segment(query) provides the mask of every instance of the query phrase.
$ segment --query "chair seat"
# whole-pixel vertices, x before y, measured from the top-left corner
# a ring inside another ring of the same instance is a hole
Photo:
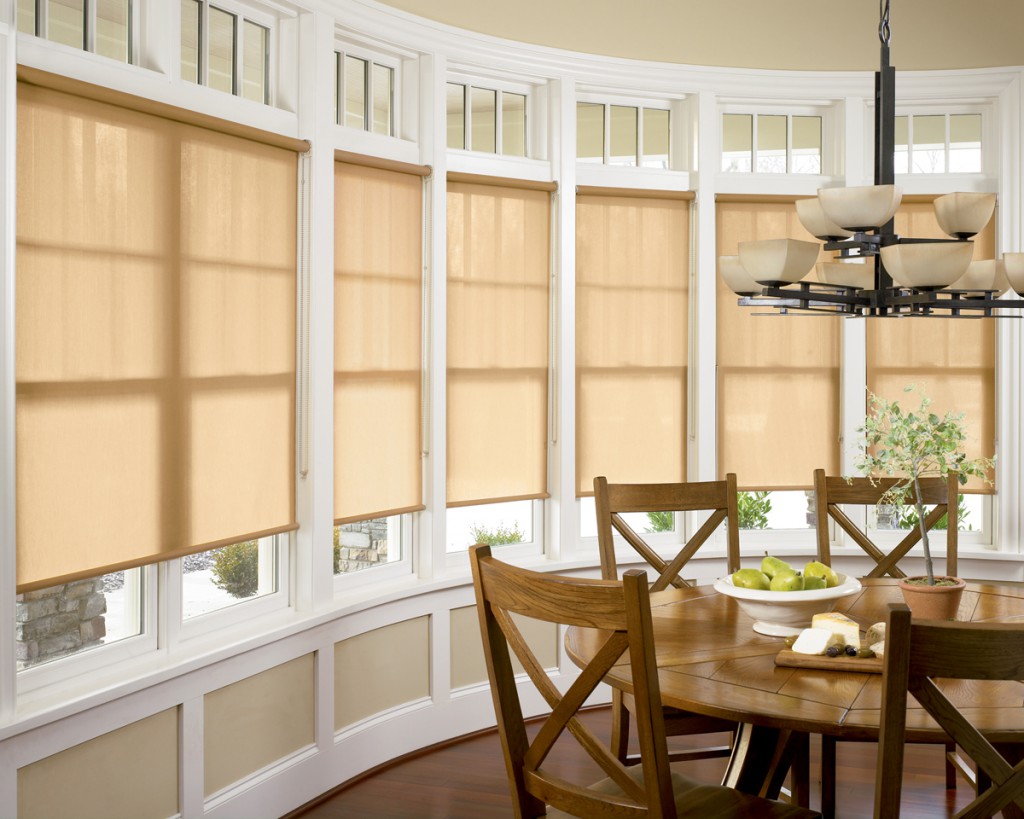
[[[752,819],[814,819],[820,817],[820,813],[784,803],[743,794],[731,788],[703,783],[686,776],[678,771],[678,765],[673,765],[671,779],[678,817],[692,817],[696,819],[727,819],[745,817]],[[590,786],[590,790],[609,795],[623,795],[622,791],[609,777]],[[569,819],[572,815],[550,807],[546,815],[551,819]],[[629,768],[629,776],[638,782],[643,782],[641,765]]]

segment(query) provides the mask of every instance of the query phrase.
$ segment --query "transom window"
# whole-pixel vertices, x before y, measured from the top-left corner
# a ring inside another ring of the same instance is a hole
[[[335,122],[340,125],[389,136],[395,135],[395,68],[389,65],[336,51],[336,73]]]
[[[948,114],[922,114],[897,116],[895,123],[895,172],[920,174],[943,173],[978,173],[982,171],[982,114]]]
[[[206,86],[264,104],[270,103],[270,28],[238,13],[201,0],[181,0],[181,78],[186,81]]]
[[[726,172],[747,173],[793,173],[822,174],[822,118],[817,116],[774,114],[727,113],[722,116],[722,170]]]
[[[527,95],[498,89],[492,89],[457,83],[448,83],[446,108],[447,124],[447,148],[460,149],[522,157],[527,156],[527,126],[526,111]]]
[[[585,102],[577,102],[577,161],[631,167],[647,167],[665,169],[670,168],[670,113],[668,109]]]
[[[20,32],[45,38],[54,42],[95,53],[125,63],[132,62],[132,0],[17,0],[17,25]]]

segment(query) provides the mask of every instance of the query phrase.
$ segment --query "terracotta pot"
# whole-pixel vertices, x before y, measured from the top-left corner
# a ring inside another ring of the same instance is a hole
[[[961,578],[936,576],[936,580],[956,580],[956,585],[930,586],[926,582],[918,584],[909,581],[925,579],[921,576],[900,579],[898,584],[903,593],[904,599],[915,620],[955,620],[962,594],[966,584]]]

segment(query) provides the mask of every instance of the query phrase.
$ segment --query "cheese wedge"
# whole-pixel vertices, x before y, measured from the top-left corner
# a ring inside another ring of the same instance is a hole
[[[880,622],[873,625],[867,629],[864,640],[864,644],[870,646],[885,639],[886,627],[886,622]]]
[[[885,642],[883,640],[870,645],[870,648],[879,659],[884,657]]]
[[[812,655],[823,655],[831,645],[843,648],[842,637],[829,628],[816,628],[812,627],[803,630],[794,643],[791,650],[797,653]]]
[[[831,629],[843,642],[839,643],[841,649],[844,645],[851,645],[857,648],[861,647],[859,626],[855,621],[843,614],[836,612],[813,614],[811,628]]]

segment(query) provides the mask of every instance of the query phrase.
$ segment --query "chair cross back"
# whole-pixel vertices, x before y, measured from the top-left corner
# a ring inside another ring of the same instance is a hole
[[[873,543],[861,529],[839,507],[844,504],[875,505],[886,491],[900,482],[897,478],[848,478],[826,475],[823,469],[816,469],[814,475],[818,553],[818,560],[831,566],[828,519],[833,519],[877,564],[864,576],[881,578],[887,574],[897,578],[907,577],[905,573],[897,564],[921,539],[920,526],[912,527],[897,545],[886,553]],[[935,477],[923,478],[919,480],[922,502],[934,507],[925,517],[924,523],[927,530],[932,530],[944,515],[949,516],[946,540],[946,574],[955,576],[957,572],[958,508],[958,480],[955,473],[949,473],[947,478]],[[914,503],[914,492],[912,488],[908,491],[906,503]]]
[[[610,484],[604,476],[594,480],[598,535],[602,574],[605,579],[616,579],[618,575],[612,530],[618,531],[626,541],[658,574],[650,591],[662,591],[670,585],[681,589],[691,585],[678,573],[723,522],[727,522],[727,565],[729,574],[740,568],[736,475],[730,472],[723,481],[656,484]],[[711,515],[675,556],[669,562],[659,556],[622,516],[628,512],[674,512],[678,511],[711,511]]]
[[[992,787],[982,791],[974,801],[956,814],[956,819],[991,816],[1012,802],[1024,810],[1024,760],[1013,766],[991,743],[999,741],[999,729],[989,725],[984,732],[950,701],[935,680],[1024,680],[1024,623],[969,623],[926,621],[913,622],[908,608],[903,604],[891,604],[887,629],[881,722],[880,750],[876,776],[875,819],[895,819],[899,813],[908,691],[992,781]]]
[[[576,816],[674,819],[676,815],[661,706],[651,707],[660,702],[646,574],[635,569],[626,573],[622,583],[600,580],[547,576],[510,566],[494,559],[487,545],[476,545],[470,551],[484,651],[505,759],[514,797],[516,817],[544,816],[546,803]],[[626,767],[576,717],[581,706],[627,649],[633,678],[645,786],[629,775]],[[607,637],[601,649],[564,694],[557,689],[516,626],[513,614],[555,623],[607,630]],[[625,795],[598,793],[556,776],[543,767],[555,741],[567,731]],[[532,742],[528,740],[511,660],[510,647],[551,710]]]

